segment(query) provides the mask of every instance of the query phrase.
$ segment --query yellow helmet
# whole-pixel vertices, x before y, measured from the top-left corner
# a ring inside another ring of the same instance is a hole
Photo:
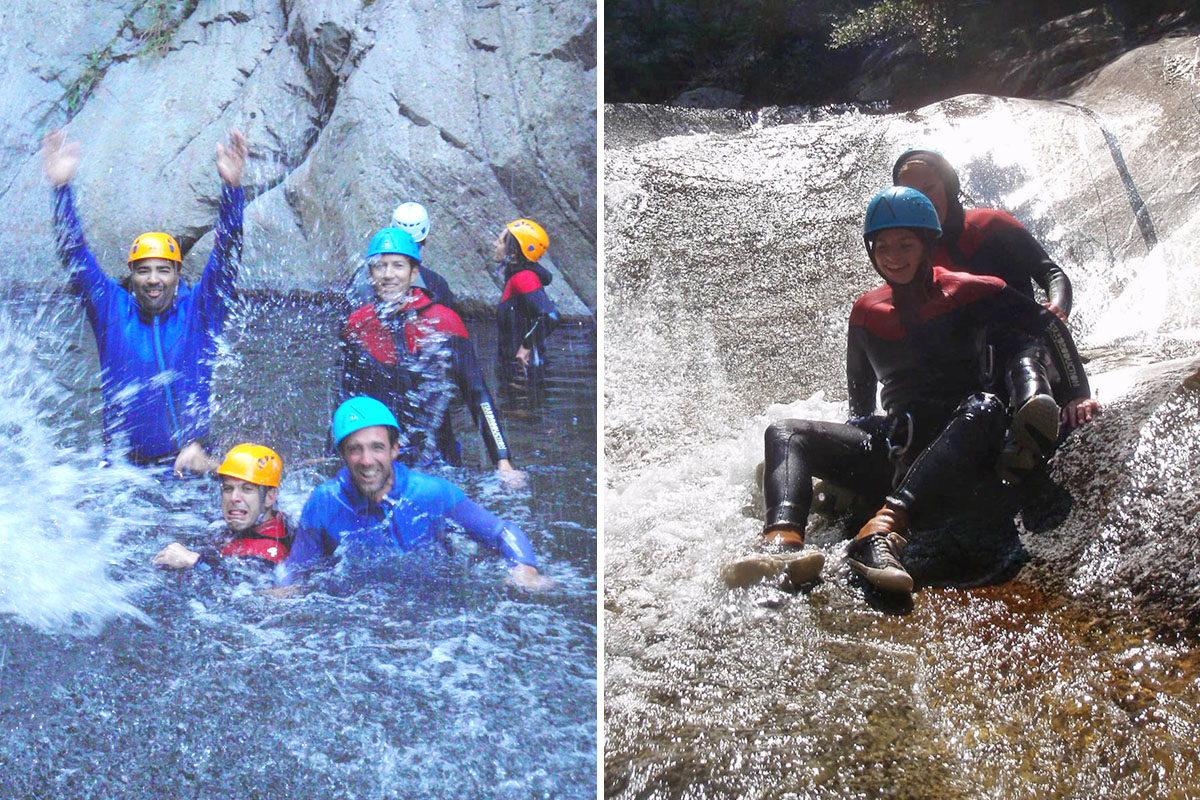
[[[246,443],[234,447],[227,454],[217,471],[218,475],[233,477],[254,484],[267,487],[279,487],[282,473],[282,459],[271,449],[261,445]]]
[[[179,246],[174,238],[167,234],[159,232],[150,232],[141,235],[135,239],[130,248],[128,263],[147,258],[161,258],[182,264],[182,260]]]
[[[547,233],[539,224],[528,219],[518,219],[508,224],[506,228],[520,244],[522,252],[528,260],[536,262],[545,252],[549,245],[549,239]]]

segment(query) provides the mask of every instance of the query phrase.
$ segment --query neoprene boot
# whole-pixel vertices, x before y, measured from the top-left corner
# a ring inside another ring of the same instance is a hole
[[[872,584],[885,591],[912,592],[913,580],[903,566],[901,556],[908,541],[903,537],[909,530],[908,514],[903,510],[885,504],[860,530],[856,538],[847,546],[846,557],[850,566]]]
[[[824,566],[824,555],[820,550],[804,549],[803,533],[792,528],[777,528],[764,531],[764,539],[771,551],[750,554],[727,565],[721,571],[722,578],[729,588],[743,588],[758,581],[775,578],[785,573],[794,587],[817,581]]]

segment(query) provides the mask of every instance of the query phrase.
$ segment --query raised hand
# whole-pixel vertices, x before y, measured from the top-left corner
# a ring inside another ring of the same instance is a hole
[[[234,187],[240,186],[244,172],[248,149],[247,140],[241,132],[235,129],[230,132],[228,146],[218,143],[216,147],[216,165],[221,178],[227,184]]]
[[[81,160],[81,146],[77,141],[68,141],[64,131],[60,129],[48,132],[43,138],[41,152],[44,173],[53,186],[58,187],[67,184],[73,177]]]

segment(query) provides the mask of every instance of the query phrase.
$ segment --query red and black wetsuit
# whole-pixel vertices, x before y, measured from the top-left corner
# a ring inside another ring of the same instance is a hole
[[[1007,419],[1003,403],[985,391],[984,356],[988,340],[996,336],[1045,341],[1060,375],[1061,402],[1090,396],[1086,375],[1067,328],[1055,315],[995,278],[958,273],[935,267],[906,286],[882,286],[858,298],[851,312],[848,335],[847,374],[851,423],[845,424],[787,420],[773,424],[766,432],[766,526],[804,529],[811,502],[813,476],[882,499],[915,515],[935,499],[989,473],[1002,446]],[[879,384],[886,417],[875,417],[876,390]],[[889,454],[889,446],[910,444],[895,461]]]
[[[450,407],[456,388],[470,409],[493,462],[511,458],[489,390],[484,381],[469,334],[458,314],[433,300],[421,288],[415,288],[393,314],[381,318],[376,304],[365,305],[349,316],[340,338],[343,354],[342,399],[361,394],[377,398],[393,411],[401,425],[402,462],[421,465],[439,454],[448,464],[459,465],[462,460],[452,426]]]
[[[558,308],[543,289],[553,281],[551,273],[535,262],[522,259],[509,261],[504,264],[505,285],[497,310],[498,337],[497,341],[499,361],[504,364],[510,363],[521,346],[531,350],[530,364],[536,366],[544,363],[545,340],[557,325],[559,318]]]
[[[294,536],[283,513],[276,513],[268,519],[245,531],[234,532],[225,527],[219,545],[200,548],[200,562],[215,568],[220,566],[222,559],[230,557],[250,558],[272,567],[283,562],[288,557]]]
[[[999,277],[1015,290],[1029,298],[1034,299],[1033,282],[1045,291],[1050,302],[1068,316],[1072,305],[1072,288],[1069,278],[1025,228],[1013,216],[1002,210],[987,208],[965,210],[957,203],[952,203],[948,209],[942,235],[932,258],[932,264],[952,270]]]

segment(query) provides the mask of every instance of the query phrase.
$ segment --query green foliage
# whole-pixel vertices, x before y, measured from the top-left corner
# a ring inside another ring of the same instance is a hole
[[[925,54],[935,59],[948,59],[957,54],[961,40],[961,30],[952,23],[947,3],[924,0],[880,0],[835,22],[830,33],[830,42],[835,49],[864,46],[883,41],[898,42],[916,42]]]

